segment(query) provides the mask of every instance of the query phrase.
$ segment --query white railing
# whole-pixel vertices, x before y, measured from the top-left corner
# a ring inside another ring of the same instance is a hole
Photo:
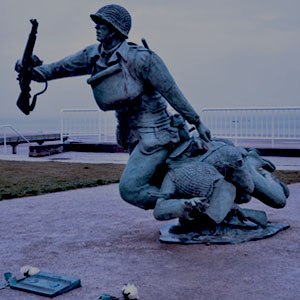
[[[262,107],[258,108],[206,108],[202,110],[201,119],[212,132],[212,136],[232,139],[237,146],[238,141],[243,139],[268,140],[274,148],[274,141],[285,140],[300,141],[300,107]],[[116,119],[113,111],[103,112],[99,110],[79,109],[63,109],[61,112],[61,143],[65,137],[74,138],[80,141],[107,142],[116,143],[115,131],[116,127]]]
[[[7,129],[9,129],[15,133],[23,139],[30,145],[32,145],[28,139],[14,127],[11,125],[0,125],[0,129],[3,129],[3,139],[4,151],[5,155],[7,151]]]
[[[300,140],[300,107],[263,107],[259,108],[206,108],[202,110],[201,117],[206,126],[211,130],[213,136],[218,137],[233,139],[236,145],[237,145],[239,139],[259,139],[270,140],[273,148],[275,140]]]
[[[114,112],[111,111],[107,112],[103,112],[99,110],[87,109],[61,109],[61,130],[60,134],[61,138],[61,142],[63,142],[65,138],[75,139],[75,140],[83,142],[102,142],[106,143],[109,142],[116,143],[116,137],[115,133],[116,127],[116,120]]]

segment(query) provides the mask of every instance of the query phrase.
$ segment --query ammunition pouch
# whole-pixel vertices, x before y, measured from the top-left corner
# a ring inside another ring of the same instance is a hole
[[[109,110],[116,110],[121,109],[129,105],[131,101],[140,95],[143,91],[143,83],[138,79],[133,77],[130,73],[124,62],[121,60],[120,62],[111,66],[106,69],[91,76],[86,82],[91,85],[93,91],[94,97],[99,107],[104,111]]]

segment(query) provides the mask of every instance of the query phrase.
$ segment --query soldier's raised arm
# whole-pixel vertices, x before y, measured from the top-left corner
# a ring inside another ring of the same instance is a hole
[[[202,123],[198,114],[194,109],[177,85],[173,77],[170,73],[167,67],[161,58],[153,51],[149,50],[148,58],[144,58],[144,62],[147,66],[146,69],[144,65],[144,74],[145,79],[149,81],[158,92],[167,100],[170,105],[186,119],[189,123],[194,125],[199,133],[200,137],[206,141],[209,141],[210,137],[210,132],[208,128]]]

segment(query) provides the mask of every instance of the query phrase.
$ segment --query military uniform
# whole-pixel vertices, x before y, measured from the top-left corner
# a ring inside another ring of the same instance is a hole
[[[118,143],[131,153],[129,160],[120,180],[120,193],[123,199],[134,205],[147,209],[155,206],[158,188],[149,184],[159,166],[165,159],[171,147],[187,136],[184,121],[180,122],[180,118],[173,118],[167,109],[167,102],[191,124],[195,125],[198,131],[204,134],[203,126],[198,115],[181,92],[160,57],[147,48],[126,42],[132,23],[130,14],[125,8],[115,4],[102,6],[95,14],[89,15],[95,23],[97,40],[101,43],[89,46],[82,50],[55,63],[39,66],[34,69],[35,80],[49,80],[72,76],[91,75],[87,82],[91,85],[96,102],[102,110],[115,110],[118,121],[117,136]]]
[[[150,197],[150,204],[145,206],[145,198],[138,206],[145,208],[152,208],[154,204],[154,197],[148,193],[138,196],[133,192],[136,188],[140,191],[141,186],[147,185],[156,168],[165,158],[170,147],[175,143],[179,142],[178,128],[172,126],[172,118],[167,109],[167,100],[191,125],[201,122],[198,115],[181,92],[160,57],[150,50],[125,41],[110,51],[106,51],[100,44],[91,45],[74,54],[54,63],[42,65],[35,68],[36,73],[42,74],[48,80],[66,77],[91,74],[88,82],[92,87],[97,105],[103,110],[115,110],[118,121],[117,136],[118,143],[123,147],[131,152],[136,148],[131,155],[129,162],[121,180],[120,187],[122,198],[128,198],[128,193],[134,197],[129,196],[131,202],[137,199]],[[132,170],[132,165],[136,164],[135,157],[141,157],[137,160],[143,162],[136,165],[144,171]],[[126,192],[122,192],[124,185],[131,188],[125,188]],[[148,166],[146,159],[150,161]],[[150,167],[151,171],[147,172]]]
[[[165,99],[191,124],[199,123],[199,117],[179,89],[160,57],[150,50],[124,41],[118,48],[110,53],[106,53],[99,44],[92,45],[55,63],[39,66],[34,69],[43,74],[46,79],[50,80],[65,77],[90,74],[92,75],[88,81],[92,86],[97,104],[103,110],[115,110],[119,122],[118,131],[118,142],[126,149],[132,149],[135,143],[140,140],[144,146],[144,152],[152,151],[171,142],[176,142],[176,134],[170,126],[170,114],[167,110],[167,104]],[[145,137],[167,127],[169,132],[169,138],[166,133],[162,139],[156,135],[150,139]],[[94,90],[100,87],[101,92]],[[112,69],[111,73],[106,71]],[[118,65],[118,69],[113,68]],[[107,55],[105,59],[103,54]]]

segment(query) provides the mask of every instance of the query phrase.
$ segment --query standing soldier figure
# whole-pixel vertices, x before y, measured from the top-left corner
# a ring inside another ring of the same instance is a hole
[[[127,202],[144,209],[154,209],[157,197],[158,188],[150,184],[151,180],[158,168],[165,160],[170,150],[186,136],[184,122],[170,114],[167,109],[167,102],[187,121],[195,126],[201,138],[205,141],[210,141],[210,132],[200,120],[200,118],[178,87],[161,58],[151,50],[126,41],[131,27],[131,16],[125,8],[115,4],[102,7],[96,13],[91,15],[91,19],[95,22],[95,26],[97,39],[100,43],[92,45],[72,55],[53,63],[37,66],[33,70],[33,80],[41,82],[48,80],[81,75],[92,74],[87,82],[91,85],[96,102],[101,110],[115,110],[118,121],[117,138],[119,144],[130,152],[130,157],[119,184],[121,197]],[[20,69],[20,63],[17,63],[16,70]]]

